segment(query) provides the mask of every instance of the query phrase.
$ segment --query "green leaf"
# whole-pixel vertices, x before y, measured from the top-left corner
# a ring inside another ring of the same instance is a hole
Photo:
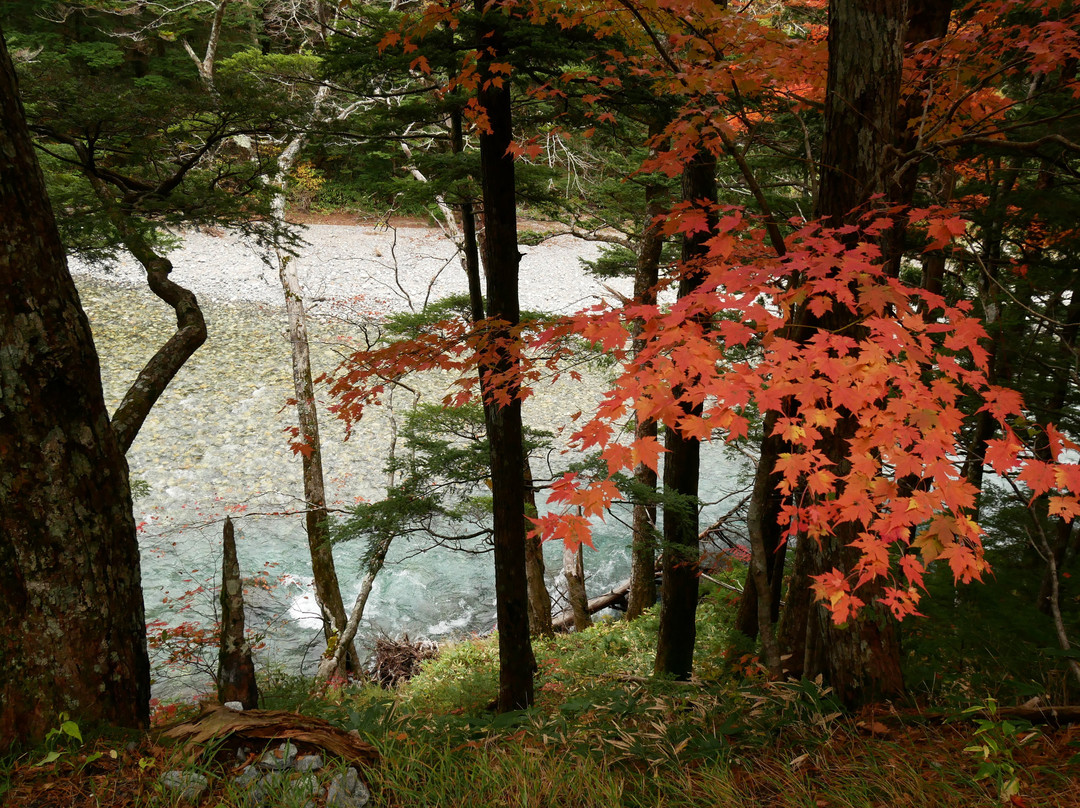
[[[76,722],[72,721],[65,721],[61,726],[61,731],[65,734],[77,740],[82,744],[83,740],[80,730]]]
[[[57,751],[50,751],[40,762],[34,765],[41,766],[54,762],[61,757],[61,752]]]

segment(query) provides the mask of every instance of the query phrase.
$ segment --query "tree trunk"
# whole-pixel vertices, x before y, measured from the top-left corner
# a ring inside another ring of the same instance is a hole
[[[634,503],[632,522],[632,551],[631,584],[626,615],[627,620],[636,618],[646,609],[654,605],[657,598],[655,560],[657,544],[655,492],[658,474],[646,464],[641,463],[633,470],[638,489],[637,497],[646,499]],[[649,183],[645,190],[646,198],[645,219],[635,275],[634,292],[635,302],[645,305],[656,304],[656,290],[664,241],[658,218],[666,212],[668,203],[663,185]],[[635,440],[658,437],[656,420],[644,419],[635,424]],[[633,350],[635,355],[645,347],[640,335],[643,326],[636,322],[633,326]]]
[[[471,317],[474,323],[480,322],[485,317],[483,293],[480,271],[480,266],[475,213],[472,201],[462,201],[458,207],[462,223],[462,263],[467,279],[469,293]],[[451,113],[452,150],[456,155],[464,152],[463,115],[460,108],[455,108]]]
[[[305,503],[305,526],[312,568],[316,601],[320,608],[325,639],[330,643],[335,636],[339,643],[348,623],[330,543],[321,452],[321,443],[311,370],[305,310],[301,288],[291,257],[278,251],[276,255],[286,308],[299,433],[297,441],[300,447]],[[284,223],[288,175],[306,141],[306,135],[300,134],[292,138],[278,158],[278,173],[274,180],[277,191],[272,203],[272,211],[278,221]],[[324,85],[318,91],[313,101],[311,119],[316,120],[329,89]],[[350,640],[346,647],[348,667],[359,671],[361,662]]]
[[[119,726],[144,727],[148,724],[150,684],[138,546],[132,510],[126,461],[105,409],[98,361],[90,329],[69,272],[19,100],[13,68],[0,32],[0,459],[0,713],[0,749],[41,740],[63,711],[83,722],[105,721]]]
[[[763,662],[772,677],[779,678],[781,655],[773,626],[778,621],[781,592],[787,546],[779,520],[782,498],[776,484],[775,466],[783,448],[783,440],[773,432],[779,416],[772,411],[764,418],[763,438],[748,509],[747,521],[751,552],[750,564],[736,616],[735,628],[749,638],[761,636]]]
[[[236,548],[234,527],[230,517],[226,517],[223,532],[223,554],[222,581],[220,597],[221,613],[221,622],[217,676],[218,699],[221,704],[236,701],[240,702],[245,710],[257,708],[259,695],[250,645],[246,642],[243,586]]]
[[[696,609],[698,597],[698,564],[700,552],[698,522],[698,496],[700,453],[700,440],[681,433],[677,424],[669,424],[665,434],[663,561],[662,601],[654,672],[686,680],[692,673],[694,647],[696,639]],[[708,227],[687,237],[683,246],[684,273],[679,286],[679,298],[692,294],[703,282],[703,269],[698,265],[708,252],[707,242],[716,224],[716,202],[715,157],[700,151],[683,172],[683,199],[705,207]],[[687,415],[700,417],[702,406],[684,404],[682,408]],[[676,397],[684,391],[676,388]]]
[[[893,148],[898,140],[899,102],[908,6],[904,0],[829,0],[829,57],[821,179],[816,214],[833,227],[851,223],[875,194],[890,190],[896,162]],[[803,537],[799,542],[781,636],[792,673],[811,679],[821,674],[848,707],[903,693],[898,630],[890,616],[878,606],[868,606],[862,615],[842,626],[834,625],[826,608],[809,601],[808,577],[835,568],[850,574],[860,554],[849,544],[858,537],[858,527],[847,522],[819,542]],[[823,436],[818,448],[835,463],[837,475],[844,475],[847,444],[857,425],[849,415]],[[821,317],[806,316],[804,333],[808,336],[819,330],[844,330],[857,338],[855,316],[838,307]],[[871,603],[878,593],[873,583],[860,588],[860,595]]]
[[[550,593],[546,585],[546,574],[542,543],[538,535],[527,535],[531,530],[531,524],[526,519],[526,569],[529,605],[530,632],[534,636],[549,636],[553,635]],[[525,516],[535,517],[538,513],[532,475],[529,461],[527,458],[524,466],[525,500]]]
[[[324,635],[328,643],[333,635],[341,640],[347,621],[331,547],[325,493],[318,419],[312,379],[305,310],[298,278],[289,256],[278,254],[280,278],[285,296],[299,431],[299,439],[306,510],[305,523],[313,574],[316,599],[323,614]],[[354,648],[347,648],[352,669],[359,670],[359,661]]]
[[[102,205],[110,222],[117,230],[125,247],[144,268],[151,291],[174,309],[177,321],[177,330],[146,364],[128,390],[112,418],[112,426],[125,454],[134,441],[149,412],[187,360],[205,343],[207,336],[206,324],[195,294],[169,279],[173,266],[169,260],[155,252],[124,211],[120,209],[109,187],[95,173],[92,165],[86,164],[83,173]]]
[[[328,680],[336,676],[343,679],[346,674],[346,650],[352,647],[372,589],[374,581],[384,565],[386,556],[390,547],[390,540],[384,540],[374,547],[368,562],[368,570],[363,581],[346,625],[330,656],[324,656],[320,662],[317,673],[318,678]]]
[[[514,162],[507,150],[512,141],[510,84],[504,80],[499,87],[489,80],[478,93],[479,106],[486,112],[489,126],[479,137],[486,238],[483,245],[490,322],[486,327],[492,357],[480,370],[486,429],[490,447],[493,511],[495,580],[500,660],[499,711],[528,708],[534,700],[533,674],[535,665],[529,634],[527,585],[525,566],[525,526],[521,511],[525,495],[523,475],[525,460],[521,411],[519,364],[514,351],[515,329],[520,319],[518,288],[519,271]],[[488,32],[481,38],[486,56],[480,63],[481,76],[488,74],[490,62],[505,59],[507,52],[501,29],[504,22],[501,3],[476,0],[475,8]]]
[[[592,625],[589,609],[589,601],[586,591],[584,575],[583,553],[580,545],[575,551],[568,546],[563,547],[563,573],[567,586],[567,595],[573,618],[574,631],[584,631]]]

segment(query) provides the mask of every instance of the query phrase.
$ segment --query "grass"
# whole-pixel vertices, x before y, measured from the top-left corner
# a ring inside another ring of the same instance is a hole
[[[1005,773],[1016,780],[1016,805],[1080,806],[1080,752],[1069,730],[1026,734],[998,726],[984,727],[963,718],[943,725],[919,721],[917,714],[888,710],[851,716],[840,711],[827,690],[812,682],[768,683],[759,677],[751,659],[723,651],[729,646],[725,604],[712,600],[704,602],[699,622],[700,678],[686,685],[650,677],[656,617],[625,623],[601,624],[589,631],[536,642],[538,703],[530,710],[500,716],[487,711],[497,679],[496,643],[492,637],[452,646],[395,694],[362,685],[320,693],[303,680],[285,677],[266,683],[265,707],[293,709],[357,731],[381,751],[382,763],[365,773],[375,807],[400,808],[419,806],[619,808],[889,806],[1000,806]],[[0,760],[0,804],[7,806],[171,806],[180,804],[157,784],[159,774],[172,768],[198,769],[214,786],[201,806],[243,806],[243,793],[230,784],[229,770],[237,766],[227,750],[189,762],[187,751],[144,736],[103,736],[65,745],[59,760],[37,767],[43,750]],[[989,755],[970,750],[990,733],[999,740]]]

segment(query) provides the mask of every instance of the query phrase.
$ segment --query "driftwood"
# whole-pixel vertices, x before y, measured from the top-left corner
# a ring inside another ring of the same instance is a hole
[[[205,708],[202,714],[196,718],[168,728],[162,734],[167,737],[185,741],[189,744],[202,744],[212,739],[236,738],[267,741],[277,739],[289,739],[319,747],[351,763],[367,766],[378,764],[379,754],[375,748],[355,735],[344,731],[323,720],[280,710],[256,710],[234,711],[222,706],[214,705]]]
[[[587,610],[590,615],[619,603],[625,604],[630,588],[630,581],[628,580],[609,592],[588,601]],[[572,610],[562,612],[558,617],[552,619],[552,626],[557,631],[567,631],[574,626],[574,616]]]

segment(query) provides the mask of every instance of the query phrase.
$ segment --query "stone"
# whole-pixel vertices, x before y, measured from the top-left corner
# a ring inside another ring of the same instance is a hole
[[[228,709],[239,712],[243,711],[244,707],[240,701],[229,701],[225,702],[223,706]]]
[[[278,797],[288,778],[288,773],[281,771],[274,771],[262,776],[249,791],[245,801],[247,805],[256,806],[275,804],[279,802]]]
[[[338,773],[333,777],[327,790],[326,808],[363,808],[370,799],[370,793],[365,785],[360,779],[358,773],[354,767],[349,767],[344,774]]]
[[[292,768],[298,753],[297,748],[289,741],[281,744],[278,750],[267,751],[262,757],[259,762],[262,767],[274,771],[286,770]]]
[[[245,788],[261,778],[263,774],[255,765],[245,767],[239,776],[234,781],[236,785]]]
[[[321,755],[317,754],[312,754],[297,758],[294,766],[295,770],[299,772],[312,772],[321,769],[323,765],[323,761]]]
[[[313,774],[306,774],[298,777],[287,771],[276,771],[265,774],[248,792],[244,800],[246,806],[264,806],[268,808],[296,807],[314,805],[313,798],[320,792],[320,784],[317,776]]]
[[[195,803],[209,788],[209,781],[205,776],[196,772],[173,770],[162,774],[159,778],[161,785],[170,790],[179,793],[180,799]]]

